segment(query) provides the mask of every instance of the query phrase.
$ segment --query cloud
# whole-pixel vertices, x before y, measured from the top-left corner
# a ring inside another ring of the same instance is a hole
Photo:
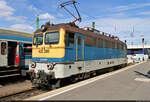
[[[58,12],[57,16],[62,17],[63,17],[63,14],[59,13]]]
[[[38,8],[34,7],[31,5],[27,7],[29,8],[28,9],[32,11],[35,11],[38,15],[38,13],[40,10]]]
[[[7,17],[13,15],[14,10],[15,11],[12,7],[8,6],[6,2],[4,1],[0,1],[0,18],[3,17]]]
[[[147,41],[149,37],[150,39],[149,31],[150,33],[150,18],[141,18],[133,17],[131,18],[100,18],[95,20],[96,24],[96,29],[100,29],[98,30],[103,31],[105,32],[119,37],[122,41],[126,40],[130,41],[133,40],[139,42],[141,41],[141,35],[144,35],[144,37]],[[135,30],[134,31],[134,36],[132,39],[131,34],[132,30],[133,32],[133,26]],[[85,25],[91,26],[91,23],[87,24],[85,22],[84,26]],[[86,21],[88,22],[93,22],[91,21]]]
[[[141,8],[145,7],[150,6],[150,3],[143,3],[137,4],[136,3],[128,5],[118,6],[114,8],[111,8],[111,11],[124,11],[134,9]]]
[[[148,11],[146,12],[140,12],[139,15],[150,15],[150,12]]]
[[[39,15],[39,18],[42,19],[54,19],[56,18],[48,13],[46,13],[44,14]]]
[[[39,10],[31,5],[27,8],[30,10],[38,11],[36,10]]]
[[[14,24],[16,25],[12,25],[8,28],[15,30],[22,31],[30,32],[33,32],[34,28],[31,26],[23,24]]]
[[[6,21],[10,21],[22,23],[26,21],[26,17],[20,16],[15,16],[13,15],[15,10],[15,9],[9,6],[8,6],[6,1],[2,0],[1,2],[0,0],[0,18],[4,18]]]
[[[6,19],[7,21],[11,21],[23,23],[26,21],[26,17],[20,16],[10,16],[6,17]]]

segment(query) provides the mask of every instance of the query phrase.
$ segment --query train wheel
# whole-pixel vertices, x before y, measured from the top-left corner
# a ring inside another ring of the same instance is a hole
[[[56,89],[56,88],[60,87],[60,79],[58,79],[55,84],[52,84],[51,87],[52,89]]]
[[[86,72],[84,78],[85,79],[90,78],[90,72]]]
[[[95,77],[97,74],[95,70],[93,74]]]
[[[62,81],[62,79],[57,79],[59,80],[56,80],[55,84],[52,84],[51,87],[52,89],[56,89],[61,87]]]
[[[76,82],[78,81],[78,75],[73,75],[71,78],[71,82],[75,83]]]
[[[96,76],[96,71],[92,71],[90,76],[92,77]]]
[[[80,73],[82,74],[79,74],[79,80],[83,80],[84,78],[84,73]]]

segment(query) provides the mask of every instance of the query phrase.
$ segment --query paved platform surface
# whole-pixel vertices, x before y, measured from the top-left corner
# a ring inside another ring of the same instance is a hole
[[[57,89],[60,91],[55,90],[49,93],[48,92],[46,96],[42,95],[38,97],[42,97],[40,98],[35,97],[32,99],[45,100],[150,100],[150,81],[149,77],[147,73],[149,72],[150,68],[150,62],[146,62],[136,65],[130,66],[133,68],[120,69],[123,71],[119,72],[120,71],[116,72],[109,73],[109,75],[102,77],[98,79],[93,79],[95,78],[89,79],[95,81],[87,83],[88,82],[80,82],[84,85],[78,86],[68,86],[68,88],[66,90],[65,88]]]

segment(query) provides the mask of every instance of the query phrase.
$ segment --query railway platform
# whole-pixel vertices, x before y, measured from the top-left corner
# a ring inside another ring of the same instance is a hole
[[[113,72],[102,75],[83,81],[79,82],[75,84],[64,87],[36,96],[26,99],[27,100],[150,100],[150,79],[148,74],[150,69],[150,63],[148,60],[147,62],[143,62],[135,65],[129,66]]]

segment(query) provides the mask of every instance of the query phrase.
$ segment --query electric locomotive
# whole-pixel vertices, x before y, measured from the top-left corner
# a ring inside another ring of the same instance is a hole
[[[30,66],[29,71],[31,74],[31,80],[34,86],[37,87],[43,88],[44,87],[51,88],[55,88],[60,87],[60,84],[62,80],[66,79],[70,79],[73,81],[90,77],[91,75],[95,75],[99,70],[111,67],[118,66],[124,66],[127,64],[126,49],[127,48],[125,43],[121,41],[116,37],[115,36],[107,35],[106,33],[97,31],[97,30],[89,28],[85,30],[80,28],[74,24],[70,23],[56,24],[52,24],[48,23],[44,25],[39,29],[34,32],[32,50],[32,63]]]

